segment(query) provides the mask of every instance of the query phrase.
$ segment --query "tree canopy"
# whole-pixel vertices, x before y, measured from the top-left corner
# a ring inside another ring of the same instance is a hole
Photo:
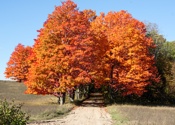
[[[28,46],[26,48],[24,45],[20,44],[18,44],[15,48],[14,52],[12,53],[10,58],[7,64],[7,69],[6,67],[5,72],[6,78],[10,78],[14,80],[21,81],[25,81],[27,76],[28,72],[29,65],[27,59],[30,54],[32,48]]]
[[[42,28],[38,31],[39,35],[35,40],[30,55],[25,61],[27,60],[29,66],[25,83],[27,87],[26,93],[39,94],[52,94],[57,95],[74,89],[78,86],[93,83],[97,89],[102,86],[106,86],[124,95],[128,95],[132,94],[141,95],[146,91],[145,87],[149,85],[153,82],[159,82],[159,76],[155,64],[154,55],[149,50],[156,47],[151,37],[147,37],[145,24],[132,17],[132,15],[125,11],[114,12],[110,12],[107,14],[101,13],[98,17],[95,12],[91,10],[86,10],[80,11],[75,3],[70,0],[67,0],[60,6],[55,7],[53,13],[49,15]]]
[[[96,61],[96,65],[100,67],[96,69],[98,76],[95,78],[99,78],[100,81],[96,84],[103,83],[108,83],[115,91],[119,91],[125,95],[133,94],[142,95],[145,91],[145,87],[153,82],[158,82],[159,80],[158,74],[157,70],[155,66],[154,57],[149,51],[150,48],[156,48],[151,38],[146,37],[146,30],[145,25],[141,22],[135,19],[127,12],[122,10],[118,12],[110,12],[105,16],[103,13],[92,22],[92,28],[94,33],[94,37],[97,39],[94,43],[97,47],[99,52],[97,57],[100,57],[98,61]]]

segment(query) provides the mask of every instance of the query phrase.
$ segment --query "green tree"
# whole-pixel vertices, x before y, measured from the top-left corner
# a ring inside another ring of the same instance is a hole
[[[154,101],[156,97],[158,99],[163,99],[163,101],[167,100],[168,99],[167,97],[170,93],[170,88],[172,89],[172,87],[170,87],[172,85],[173,75],[172,69],[174,61],[175,55],[175,44],[172,42],[168,42],[164,37],[164,36],[159,34],[157,26],[154,24],[149,23],[148,25],[147,23],[147,37],[151,37],[153,40],[156,46],[154,49],[150,49],[151,52],[154,56],[156,64],[155,62],[155,64],[158,70],[160,77],[160,83],[158,84],[154,84],[154,83],[148,87],[148,93],[146,93],[146,96],[148,96],[148,98],[152,98]]]

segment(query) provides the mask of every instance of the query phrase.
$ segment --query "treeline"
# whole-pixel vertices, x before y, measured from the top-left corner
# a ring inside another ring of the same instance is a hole
[[[61,101],[59,102],[64,102],[63,98],[66,92],[73,100],[75,91],[80,91],[80,87],[86,96],[90,91],[99,91],[103,92],[106,98],[115,102],[120,97],[125,99],[128,98],[132,99],[139,98],[143,98],[155,101],[155,98],[159,100],[164,99],[171,100],[174,96],[173,74],[174,58],[174,42],[168,42],[160,35],[156,29],[132,17],[132,15],[125,11],[114,12],[110,12],[107,14],[101,13],[98,17],[95,12],[96,11],[88,10],[79,11],[75,3],[70,0],[66,0],[61,6],[56,7],[52,14],[49,15],[42,28],[38,30],[39,36],[35,39],[33,47],[26,47],[22,44],[18,44],[11,56],[5,72],[6,77],[19,81],[23,81],[27,88],[26,93],[31,94],[51,94],[57,96]]]
[[[148,92],[143,95],[148,98],[151,102],[160,103],[166,103],[171,104],[175,103],[175,41],[167,41],[165,37],[164,39],[164,36],[159,34],[158,31],[158,30],[155,24],[147,24],[147,36],[152,38],[156,46],[157,47],[149,52],[153,53],[155,60],[157,69],[158,69],[159,74],[160,78],[160,82],[157,84],[153,83],[153,84],[147,87],[148,91]]]

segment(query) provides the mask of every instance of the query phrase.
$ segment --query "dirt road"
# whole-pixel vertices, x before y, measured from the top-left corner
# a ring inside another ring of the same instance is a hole
[[[56,119],[48,121],[44,121],[40,123],[34,123],[29,125],[111,125],[112,123],[111,116],[106,112],[104,107],[85,107],[79,106],[81,107],[78,107],[70,112],[69,115],[68,115],[62,119]]]

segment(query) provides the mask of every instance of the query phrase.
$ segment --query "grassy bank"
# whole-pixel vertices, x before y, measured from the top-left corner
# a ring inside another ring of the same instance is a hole
[[[114,121],[114,125],[175,125],[175,108],[173,107],[155,106],[146,106],[128,105],[110,105],[112,106],[107,106],[107,111],[111,114],[112,118]]]
[[[0,99],[5,99],[8,101],[14,100],[16,104],[23,103],[23,105],[22,110],[26,112],[30,117],[30,121],[35,121],[40,120],[51,119],[51,118],[63,116],[69,112],[74,106],[73,104],[67,103],[65,105],[61,106],[57,104],[57,98],[51,95],[34,95],[24,94],[24,92],[26,88],[24,84],[22,83],[10,81],[0,81]]]

